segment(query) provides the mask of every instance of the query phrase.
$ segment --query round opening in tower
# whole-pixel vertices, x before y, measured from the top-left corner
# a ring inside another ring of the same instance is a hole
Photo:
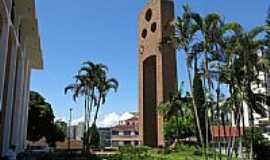
[[[152,10],[150,9],[149,8],[146,12],[145,17],[146,21],[150,22],[149,21],[151,20],[152,16]]]
[[[144,40],[147,36],[147,30],[145,29],[144,28],[141,34],[141,36]]]
[[[151,31],[154,32],[156,31],[157,27],[157,23],[155,22],[151,24]]]

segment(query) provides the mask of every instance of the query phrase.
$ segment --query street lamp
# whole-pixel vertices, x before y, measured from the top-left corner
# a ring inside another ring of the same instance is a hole
[[[72,108],[69,109],[70,113],[69,126],[69,131],[68,144],[68,149],[71,153],[71,129],[72,115]]]

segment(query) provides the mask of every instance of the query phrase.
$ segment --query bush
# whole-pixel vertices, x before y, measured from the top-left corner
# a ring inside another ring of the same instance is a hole
[[[102,156],[101,159],[104,160],[122,160],[122,156],[119,154],[115,154],[117,155],[112,155]]]
[[[123,146],[125,147],[120,147],[119,152],[120,150],[120,154],[122,158],[122,160],[146,160],[151,159],[150,153],[149,152],[151,148],[143,146],[138,147],[128,146]]]
[[[266,157],[270,157],[270,143],[267,139],[263,137],[262,132],[260,128],[253,128],[253,136],[254,140],[253,141],[253,148],[255,159],[256,160],[261,160],[265,158]],[[244,145],[249,147],[250,149],[250,143],[252,139],[252,129],[250,128],[246,130],[246,136],[244,140]]]
[[[202,155],[202,151],[201,147],[197,146],[194,151],[194,155],[201,156]]]

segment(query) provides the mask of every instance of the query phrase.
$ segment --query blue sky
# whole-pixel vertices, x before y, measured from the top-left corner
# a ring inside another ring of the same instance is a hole
[[[109,75],[116,78],[120,81],[120,87],[118,92],[109,95],[106,105],[102,108],[101,113],[135,111],[137,110],[138,95],[137,70],[137,16],[140,11],[148,0],[48,0],[37,0],[36,2],[44,61],[44,71],[33,71],[31,79],[31,89],[39,92],[52,104],[57,117],[63,117],[67,118],[69,106],[74,108],[74,117],[77,118],[81,116],[82,112],[82,103],[73,103],[71,95],[64,95],[64,87],[73,81],[72,77],[77,71],[83,61],[88,60],[98,63],[105,63],[109,68]],[[247,29],[264,23],[266,15],[267,8],[270,3],[269,0],[176,0],[176,13],[181,15],[181,5],[188,2],[194,10],[204,15],[210,12],[217,12],[223,15],[227,21],[238,21]],[[178,67],[181,79],[186,79],[183,57],[179,53],[178,58]]]

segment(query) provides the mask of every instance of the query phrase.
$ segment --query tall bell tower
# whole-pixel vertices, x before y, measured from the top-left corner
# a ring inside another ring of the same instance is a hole
[[[171,0],[150,0],[150,1],[141,12],[139,16],[138,23],[139,65],[139,99],[140,133],[140,139],[142,144],[154,147],[164,145],[163,128],[163,116],[157,112],[157,107],[160,103],[169,98],[169,95],[177,90],[176,54],[176,49],[171,45],[161,43],[170,35],[174,32],[174,28],[170,25],[174,18],[174,2]]]

